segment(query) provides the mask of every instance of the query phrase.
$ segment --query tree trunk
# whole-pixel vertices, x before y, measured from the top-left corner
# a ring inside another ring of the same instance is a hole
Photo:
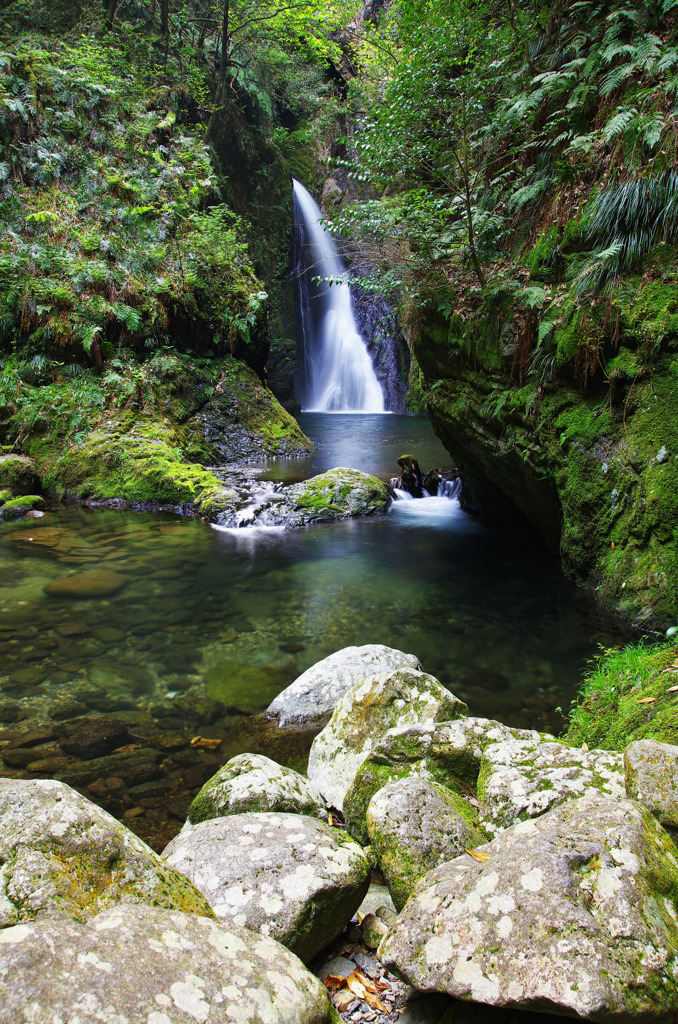
[[[224,0],[222,30],[222,46],[219,73],[220,89],[223,93],[229,62],[229,30],[230,0]]]
[[[110,30],[113,26],[116,12],[119,5],[119,0],[104,0],[104,20],[105,30]]]
[[[167,39],[169,35],[169,0],[160,0],[161,30],[161,35]]]

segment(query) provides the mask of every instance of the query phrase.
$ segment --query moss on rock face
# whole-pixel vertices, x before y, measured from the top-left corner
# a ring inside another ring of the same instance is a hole
[[[9,499],[0,505],[0,518],[7,519],[19,518],[34,510],[42,508],[46,504],[45,499],[40,496],[32,495],[27,495],[19,498]]]
[[[386,511],[389,501],[388,486],[376,477],[359,471],[339,467],[290,488],[290,493],[296,505],[303,510],[311,513],[314,520],[333,519],[343,516],[378,514]]]

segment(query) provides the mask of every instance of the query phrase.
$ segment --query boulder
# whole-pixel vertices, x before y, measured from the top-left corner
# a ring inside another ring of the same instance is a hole
[[[59,728],[60,745],[65,753],[84,759],[92,759],[112,753],[116,748],[131,742],[127,726],[122,722],[103,717],[92,717],[79,718],[66,723]]]
[[[537,818],[515,824],[482,849],[483,862],[465,854],[425,875],[379,949],[386,968],[395,969],[416,987],[494,1006],[546,1011],[601,1021],[674,1020],[678,1002],[678,863],[672,841],[653,817],[639,803],[593,793],[568,801]]]
[[[209,820],[186,828],[168,845],[163,854],[171,865],[183,873],[202,891],[219,919],[247,927],[281,942],[306,962],[338,935],[360,905],[369,885],[369,866],[362,850],[343,833],[311,817],[293,814],[248,812]]]
[[[391,672],[399,670],[421,670],[422,666],[416,657],[382,645],[366,645],[359,647],[348,647],[338,651],[312,666],[276,697],[267,709],[269,715],[277,717],[281,724],[321,721],[327,718],[342,695],[353,685],[370,676],[383,672]]]
[[[506,747],[501,744],[490,744],[483,755],[478,783],[479,817],[481,826],[490,836],[499,832],[518,821],[538,816],[565,800],[583,796],[587,791],[595,790],[620,799],[625,796],[622,754],[600,750],[585,750],[566,746],[557,742],[544,742],[530,750],[520,752],[507,759]]]
[[[110,815],[64,784],[53,780],[26,780],[0,779],[0,927],[4,928],[37,918],[68,917],[78,921],[86,921],[111,904],[146,904],[213,917],[206,899],[187,879],[158,856],[141,840]]]
[[[264,755],[245,753],[231,759],[203,786],[188,810],[188,822],[191,826],[213,818],[249,812],[286,812],[314,817],[327,820],[327,810],[320,794],[303,776],[291,769],[281,766]]]
[[[433,677],[422,672],[402,669],[394,672],[386,672],[360,680],[346,691],[335,706],[331,719],[319,735],[314,739],[309,756],[308,774],[329,804],[341,811],[344,797],[361,765],[381,736],[391,728],[451,720],[467,714],[468,708]]]
[[[426,872],[446,861],[452,860],[469,848],[473,849],[486,841],[474,825],[474,810],[467,801],[436,783],[416,778],[406,778],[387,784],[372,798],[367,811],[367,824],[370,840],[397,910],[401,910],[418,882]]]
[[[8,499],[0,506],[0,518],[7,520],[18,519],[27,516],[32,513],[36,516],[42,515],[41,510],[46,506],[46,502],[44,498],[38,495],[26,495],[21,497]]]
[[[394,728],[383,735],[359,770],[345,797],[343,809],[347,827],[355,839],[364,845],[368,842],[366,819],[367,808],[374,794],[386,784],[397,779],[414,776],[435,781],[465,797],[473,795],[478,782],[483,753],[491,746],[497,763],[510,762],[534,749],[542,742],[553,741],[553,737],[536,731],[511,728],[494,721],[480,718],[459,718],[450,722]]]
[[[301,511],[306,522],[312,522],[357,516],[370,515],[387,511],[389,500],[388,486],[377,477],[357,470],[338,467],[320,475],[293,485],[286,492],[296,508]]]
[[[16,926],[0,933],[0,1024],[56,1021],[161,1024],[306,1024],[331,1024],[336,1020],[325,988],[288,950],[272,940],[244,929],[177,912],[141,906],[133,908],[109,908],[85,924],[68,921],[43,921]]]
[[[128,576],[108,569],[97,569],[83,571],[48,583],[44,588],[46,594],[83,600],[91,598],[108,596],[120,590],[128,581]]]
[[[13,496],[35,495],[40,489],[40,479],[38,474],[36,462],[31,458],[15,454],[0,455],[0,489],[11,491]]]
[[[630,798],[637,800],[650,810],[664,826],[673,829],[678,829],[678,746],[647,739],[633,742],[625,750],[623,756],[626,794]]]

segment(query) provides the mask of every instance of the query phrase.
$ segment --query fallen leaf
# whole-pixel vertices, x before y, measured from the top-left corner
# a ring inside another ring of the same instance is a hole
[[[669,692],[673,692],[678,691],[678,685],[667,688],[669,689],[666,691]]]
[[[639,704],[647,704],[652,703],[656,701],[656,697],[644,697],[646,698],[641,698],[636,702]]]
[[[346,986],[346,979],[341,977],[328,974],[325,979],[325,984],[328,989],[332,990],[336,990]]]
[[[371,883],[376,885],[385,886],[385,881],[383,875],[380,873],[372,870],[371,877]]]
[[[491,855],[487,853],[478,850],[466,849],[465,847],[465,852],[467,853],[476,860],[480,862],[485,862],[491,860]]]
[[[387,1008],[381,1001],[375,992],[374,987],[369,979],[360,971],[356,969],[347,979],[347,985],[348,989],[373,1008],[383,1012],[388,1012]]]
[[[204,738],[200,736],[196,736],[190,740],[190,745],[197,748],[212,750],[216,749],[221,745],[222,741],[221,739],[208,738]]]

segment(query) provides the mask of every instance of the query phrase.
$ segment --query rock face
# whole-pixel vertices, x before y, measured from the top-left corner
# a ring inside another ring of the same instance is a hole
[[[163,855],[171,865],[184,873],[204,894],[219,919],[252,929],[281,942],[306,962],[339,934],[359,906],[369,886],[369,867],[362,850],[341,832],[310,817],[292,814],[245,813],[210,820],[184,830],[168,845]]]
[[[308,775],[329,803],[341,811],[344,797],[361,765],[381,736],[391,728],[454,719],[467,713],[468,707],[447,690],[432,676],[413,670],[400,670],[368,677],[350,687],[338,701],[329,722],[313,742],[309,756]]]
[[[638,740],[629,745],[624,752],[625,783],[627,796],[640,802],[652,812],[664,826],[673,829],[678,829],[678,746],[658,742],[651,740]]]
[[[213,818],[249,812],[286,812],[326,819],[327,811],[320,793],[300,774],[273,761],[263,755],[245,753],[234,757],[225,765],[202,788],[189,808],[188,823],[194,825]]]
[[[422,666],[416,657],[382,645],[367,645],[360,647],[348,647],[338,651],[312,666],[277,696],[267,709],[268,714],[277,717],[281,724],[315,721],[322,721],[332,710],[343,694],[353,685],[370,676],[383,672],[391,672],[399,670],[421,670]]]
[[[212,917],[212,912],[205,898],[185,877],[172,868],[139,839],[111,816],[62,783],[50,780],[35,781],[0,779],[0,927],[7,927],[38,918],[68,917],[84,922],[111,904],[147,904]]]
[[[335,1019],[325,987],[305,969],[302,963],[278,943],[243,929],[180,913],[142,906],[129,909],[112,908],[97,915],[90,923],[42,921],[5,930],[0,935],[0,1024],[92,1021],[113,1024],[131,1021],[147,1024],[298,1024],[331,1024]]]
[[[425,875],[379,950],[385,966],[396,969],[415,986],[495,1006],[555,1012],[603,1021],[659,1018],[674,1019],[678,998],[678,862],[671,839],[639,803],[592,794],[563,804],[536,819],[515,824],[483,849],[489,858],[482,864],[465,854]]]
[[[370,802],[367,813],[367,825],[371,844],[378,860],[396,908],[401,910],[421,877],[428,871],[447,861],[452,860],[468,848],[473,849],[486,841],[472,823],[474,811],[469,803],[438,784],[415,778],[407,778],[390,783],[380,790]]]
[[[478,789],[481,827],[491,834],[496,834],[519,820],[536,817],[565,800],[584,795],[587,791],[594,790],[619,798],[625,797],[622,755],[601,750],[586,751],[553,742],[547,742],[507,760],[505,746],[499,743],[487,746],[482,760]]]
[[[361,843],[368,843],[366,820],[367,808],[374,794],[386,784],[397,779],[414,776],[435,781],[466,796],[477,786],[484,752],[491,748],[497,763],[510,763],[533,750],[542,742],[553,741],[552,736],[531,730],[513,729],[491,720],[476,718],[459,718],[451,722],[395,728],[384,734],[358,772],[344,800],[344,814],[349,832]]]

